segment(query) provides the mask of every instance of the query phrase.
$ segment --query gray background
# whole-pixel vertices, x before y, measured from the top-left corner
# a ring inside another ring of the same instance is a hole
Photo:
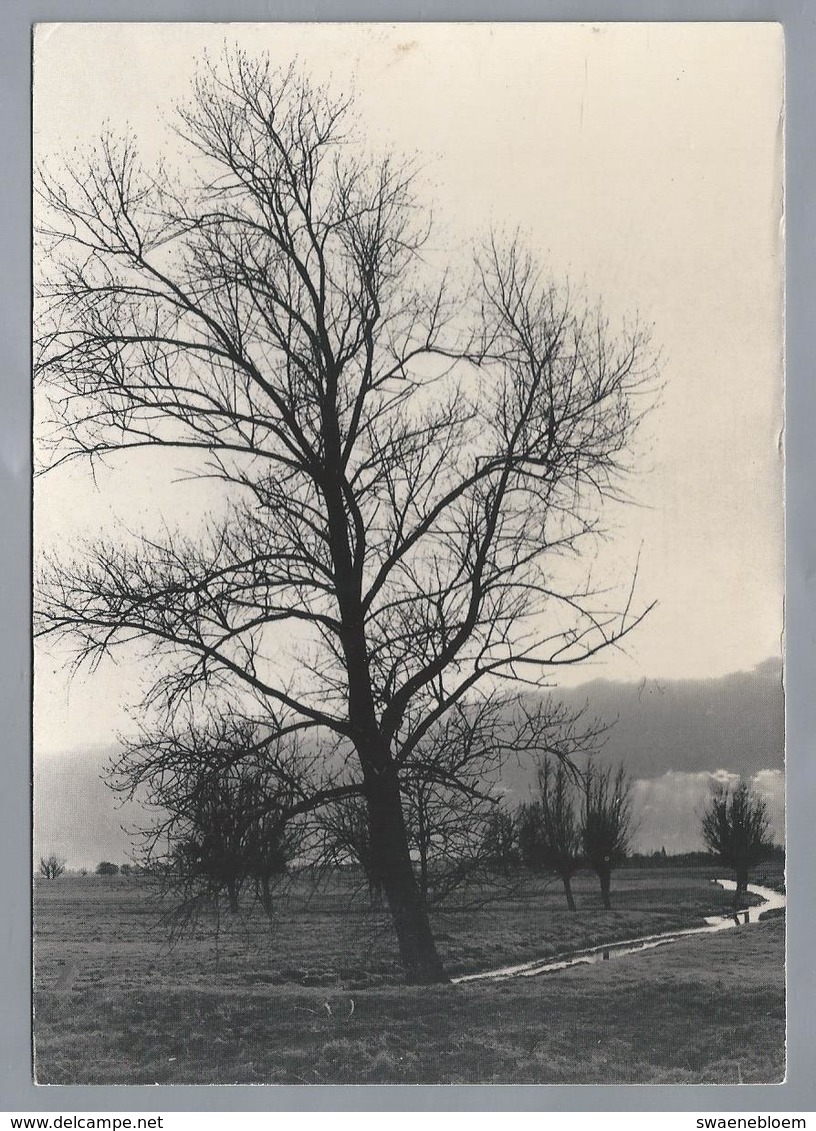
[[[816,513],[810,488],[816,478],[811,440],[816,394],[807,366],[816,282],[812,186],[816,185],[813,106],[816,102],[816,16],[804,2],[675,2],[550,0],[412,3],[407,0],[314,0],[306,4],[283,0],[196,0],[51,0],[6,0],[0,41],[0,199],[4,206],[0,222],[0,337],[5,365],[0,412],[0,606],[2,613],[0,712],[4,733],[5,776],[0,798],[3,862],[0,872],[0,905],[7,911],[0,935],[0,1109],[13,1111],[334,1110],[397,1109],[462,1110],[685,1110],[772,1111],[816,1110],[816,969],[812,957],[816,902],[808,864],[816,841],[811,809],[816,799],[816,772],[810,741],[816,722],[816,619],[810,595],[816,581]],[[30,44],[32,22],[63,20],[277,20],[741,20],[781,21],[785,26],[787,58],[787,635],[788,939],[788,1080],[777,1086],[664,1086],[302,1087],[34,1087],[31,1083],[30,1016],[30,513]]]

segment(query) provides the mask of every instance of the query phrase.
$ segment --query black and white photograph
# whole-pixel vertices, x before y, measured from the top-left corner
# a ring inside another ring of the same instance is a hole
[[[33,35],[34,486],[33,491],[33,1078],[39,1085],[778,1084],[786,1078],[784,576],[784,38],[773,23],[40,23]]]

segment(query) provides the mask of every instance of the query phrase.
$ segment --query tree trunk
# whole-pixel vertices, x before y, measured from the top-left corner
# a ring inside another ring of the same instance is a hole
[[[562,876],[562,880],[568,908],[572,912],[576,912],[576,907],[571,887],[571,880],[569,875],[565,873]]]
[[[603,907],[606,910],[612,910],[610,895],[611,879],[611,868],[604,866],[598,869],[598,874],[600,883]]]
[[[330,544],[342,630],[340,634],[348,680],[348,716],[364,779],[369,814],[372,854],[377,877],[388,904],[398,942],[400,957],[409,984],[443,983],[448,981],[439,957],[413,871],[398,779],[393,765],[389,742],[381,734],[375,708],[362,603],[362,558],[357,545],[353,551],[344,491],[345,479],[336,400],[336,374],[331,363],[326,369],[326,394],[321,409],[325,450],[325,472],[321,486],[326,502]]]
[[[227,888],[229,910],[233,914],[237,914],[239,910],[238,893],[238,888],[234,881],[227,881]]]
[[[394,774],[378,776],[367,788],[372,842],[379,880],[385,895],[396,933],[401,961],[409,984],[436,984],[448,981],[432,935],[427,913],[413,872],[399,789]]]
[[[420,872],[419,883],[419,891],[423,904],[427,905],[429,890],[429,875],[428,870],[427,851],[423,845],[419,851],[419,868]]]
[[[368,889],[369,903],[371,910],[378,911],[382,909],[383,899],[382,887],[378,878],[368,873],[367,878],[367,885]]]
[[[749,877],[747,868],[736,868],[736,888],[734,898],[734,908],[735,912],[747,907],[748,903],[747,897],[748,893],[748,881]]]
[[[423,904],[427,907],[429,890],[428,841],[423,803],[419,801],[417,805],[417,835],[419,862],[419,890]]]
[[[273,918],[273,903],[269,880],[268,876],[263,875],[259,881],[259,896],[264,912],[270,920]]]

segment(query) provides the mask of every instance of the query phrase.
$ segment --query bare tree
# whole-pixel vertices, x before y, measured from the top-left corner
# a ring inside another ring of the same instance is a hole
[[[455,704],[400,760],[400,773],[409,837],[421,897],[426,904],[441,902],[476,877],[482,884],[499,874],[506,879],[516,868],[517,856],[512,818],[502,807],[504,767],[513,760],[521,763],[549,748],[558,757],[569,757],[578,724],[561,706],[549,700],[530,703],[484,692],[480,697]]]
[[[520,864],[516,824],[513,815],[498,805],[490,814],[485,825],[482,844],[483,857],[488,867],[508,879]]]
[[[629,850],[633,821],[631,783],[622,764],[615,770],[609,765],[600,768],[591,758],[583,774],[583,799],[581,817],[581,838],[585,859],[599,877],[604,909],[611,910],[610,890],[612,870],[624,860]]]
[[[57,856],[54,852],[45,857],[40,857],[39,868],[40,875],[47,879],[51,880],[55,879],[64,874],[66,867],[66,860]]]
[[[481,795],[446,786],[437,780],[411,776],[406,782],[404,790],[406,821],[420,895],[426,906],[442,904],[471,881],[477,880],[482,884],[488,874],[490,862],[487,858],[490,846],[485,831],[493,810],[493,804]]]
[[[254,886],[256,896],[268,918],[272,918],[274,908],[273,891],[287,874],[304,840],[302,825],[277,809],[261,797],[261,810],[256,816],[247,837],[248,874]]]
[[[196,909],[216,906],[225,894],[230,912],[238,913],[242,891],[249,887],[269,917],[273,913],[273,889],[285,874],[302,841],[301,817],[310,810],[315,794],[313,787],[304,797],[307,768],[293,739],[274,744],[261,737],[252,721],[210,714],[206,723],[170,726],[162,735],[145,734],[127,745],[110,768],[109,783],[131,800],[138,799],[157,816],[150,826],[141,830],[143,865],[149,870],[164,877],[167,889],[181,896],[174,921],[184,923]]]
[[[773,849],[766,803],[743,779],[734,786],[717,785],[701,818],[702,833],[706,847],[735,872],[736,884],[734,907],[737,911],[746,905],[747,890],[751,869],[770,855]]]
[[[556,761],[546,755],[539,766],[537,799],[532,803],[523,807],[519,815],[519,845],[523,862],[536,869],[556,871],[562,882],[569,911],[576,911],[571,885],[571,878],[581,867],[585,858],[580,813],[580,802],[576,800],[575,777],[564,760]]]
[[[362,798],[352,797],[345,801],[337,802],[323,809],[319,820],[324,839],[323,851],[319,859],[338,865],[354,862],[361,868],[367,884],[370,904],[373,908],[381,908],[383,898],[383,887],[375,854],[373,849],[368,810]]]
[[[434,726],[485,688],[542,687],[553,673],[621,640],[640,621],[629,592],[615,609],[568,565],[599,531],[600,503],[621,496],[630,445],[655,368],[640,328],[612,334],[601,312],[584,308],[548,279],[521,241],[489,238],[478,254],[470,290],[452,284],[458,264],[437,277],[410,166],[367,154],[348,99],[335,100],[296,73],[238,53],[199,74],[190,104],[179,112],[178,136],[190,160],[178,169],[140,164],[134,140],[107,138],[71,166],[39,176],[36,376],[47,390],[54,414],[41,439],[52,466],[83,457],[96,469],[125,452],[132,460],[170,451],[222,487],[221,501],[197,538],[174,531],[90,545],[73,562],[53,561],[39,581],[40,633],[66,635],[76,643],[79,663],[147,644],[160,673],[144,705],[163,729],[179,706],[228,701],[232,711],[260,719],[270,742],[312,731],[336,736],[368,809],[371,836],[408,981],[445,980],[412,864],[404,808],[405,770]]]

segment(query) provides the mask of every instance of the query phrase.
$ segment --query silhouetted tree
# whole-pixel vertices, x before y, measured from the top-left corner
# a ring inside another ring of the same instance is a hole
[[[289,818],[285,812],[264,802],[262,812],[255,817],[247,836],[248,874],[254,886],[256,896],[269,919],[273,914],[273,890],[286,874],[302,842],[302,828],[298,822]]]
[[[57,856],[56,854],[52,853],[45,857],[41,857],[39,865],[40,874],[45,878],[51,880],[55,879],[64,874],[66,867],[66,860]]]
[[[239,895],[247,879],[246,858],[243,845],[247,827],[243,811],[240,785],[231,783],[227,778],[208,772],[199,784],[195,807],[186,816],[185,824],[189,825],[191,834],[180,842],[174,857],[179,875],[185,886],[200,894],[205,892],[215,901],[221,893],[226,893],[229,910],[235,915],[239,910]]]
[[[583,792],[581,818],[581,840],[586,861],[599,877],[604,910],[611,910],[610,888],[612,870],[625,859],[629,850],[632,827],[632,810],[631,783],[622,764],[615,770],[610,766],[601,767],[590,759],[583,776]]]
[[[555,871],[562,880],[567,904],[571,912],[576,910],[571,885],[572,876],[582,867],[584,850],[580,814],[580,802],[576,802],[575,778],[564,762],[545,757],[539,765],[537,798],[533,803],[522,807],[519,816],[519,846],[523,862],[534,869]]]
[[[119,869],[118,865],[109,861],[102,861],[96,866],[96,875],[108,877],[116,875],[119,873]]]
[[[355,125],[351,99],[334,100],[300,76],[239,52],[201,73],[178,125],[186,156],[180,169],[140,164],[134,141],[105,138],[93,152],[38,180],[37,380],[51,392],[51,466],[82,457],[96,466],[120,453],[182,452],[188,468],[224,490],[198,540],[173,531],[90,546],[72,564],[61,551],[39,581],[39,633],[68,634],[91,662],[134,641],[152,645],[159,680],[146,702],[160,736],[182,702],[224,706],[255,720],[271,744],[294,734],[332,734],[345,751],[316,781],[312,809],[339,799],[330,790],[353,785],[367,805],[371,840],[408,981],[445,981],[412,863],[404,793],[407,767],[426,734],[456,706],[517,685],[544,687],[559,665],[572,665],[621,639],[640,621],[625,596],[619,609],[557,566],[597,534],[597,509],[617,488],[654,369],[641,330],[613,335],[600,311],[582,308],[550,279],[520,242],[488,238],[476,259],[471,286],[457,287],[458,267],[431,278],[438,255],[427,256],[428,213],[418,205],[410,169],[391,158],[373,160]],[[296,659],[281,664],[281,635]]]
[[[488,816],[483,834],[482,849],[484,861],[489,868],[508,879],[519,866],[520,860],[516,824],[512,814],[497,806]]]
[[[522,760],[538,755],[542,749],[552,749],[561,759],[570,756],[579,720],[551,701],[531,708],[522,702],[509,706],[503,698],[485,694],[480,700],[456,705],[443,716],[400,761],[400,774],[410,846],[420,895],[426,904],[442,902],[478,875],[484,895],[484,881],[499,874],[507,878],[519,863],[511,846],[502,845],[502,830],[498,827],[496,813],[500,811],[502,769],[507,759]]]
[[[720,784],[716,786],[701,820],[703,839],[707,848],[735,873],[736,887],[734,902],[735,910],[745,907],[750,871],[753,867],[770,856],[774,850],[765,800],[751,789],[746,781],[742,780],[733,786]]]
[[[485,838],[484,833],[495,803],[486,799],[482,792],[469,793],[448,786],[441,780],[412,777],[404,789],[406,820],[417,882],[422,900],[428,906],[442,903],[477,876],[482,880],[495,865],[493,846]]]
[[[324,809],[319,820],[323,833],[324,845],[321,859],[339,866],[352,861],[359,865],[365,877],[371,906],[377,908],[382,905],[383,887],[372,842],[368,810],[362,799],[353,797]]]
[[[241,893],[249,886],[269,916],[272,912],[272,890],[285,871],[299,844],[302,779],[291,777],[297,760],[257,736],[256,726],[245,720],[234,720],[227,716],[210,716],[207,726],[173,726],[160,736],[145,736],[129,745],[111,767],[109,782],[131,799],[137,797],[158,815],[155,822],[142,832],[144,864],[163,874],[171,887],[183,896],[178,911],[179,920],[198,906],[215,905],[225,895],[230,912],[238,913]]]

